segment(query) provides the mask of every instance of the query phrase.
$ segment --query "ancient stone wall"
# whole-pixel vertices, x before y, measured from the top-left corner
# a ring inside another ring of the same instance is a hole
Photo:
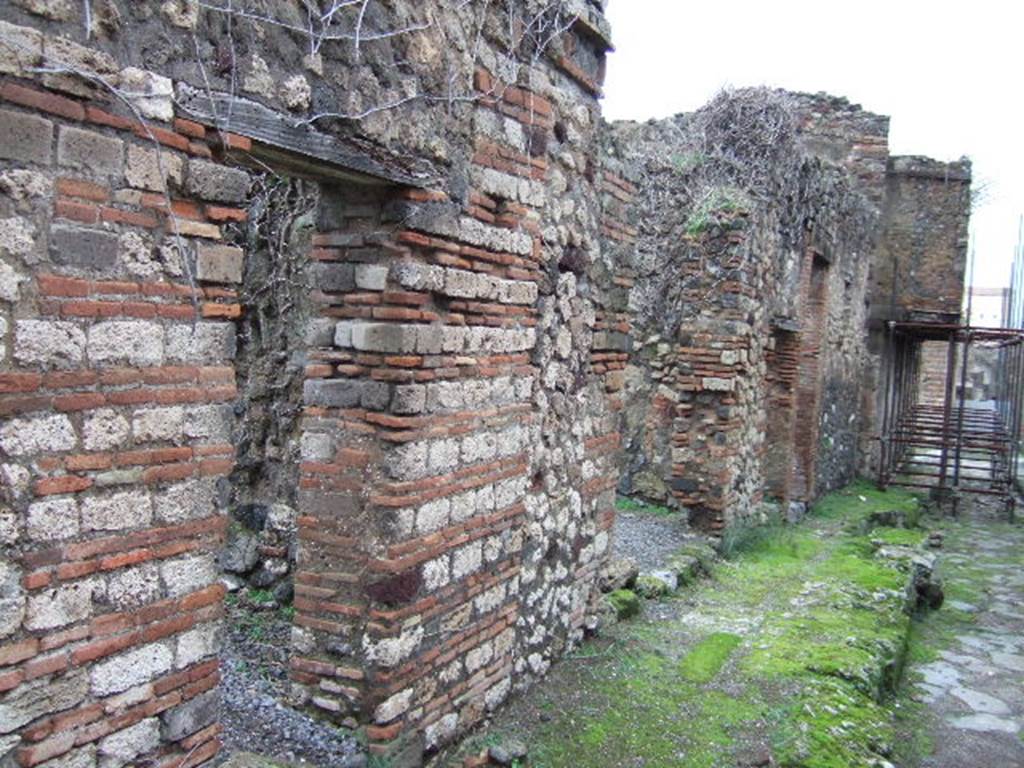
[[[623,491],[686,508],[694,524],[717,533],[732,522],[760,520],[764,495],[800,505],[853,476],[860,427],[856,405],[865,357],[862,332],[867,276],[877,218],[874,193],[884,175],[885,121],[842,100],[765,91],[748,91],[724,95],[700,112],[646,125],[617,124],[605,149],[605,163],[637,186],[638,194],[606,203],[606,256],[637,275],[631,294],[636,349],[625,375],[629,393],[624,420],[626,463]],[[726,146],[742,158],[740,167],[731,166]]]
[[[968,160],[946,163],[921,157],[892,157],[888,166],[882,240],[872,275],[871,298],[873,319],[906,319],[913,313],[937,314],[957,321],[961,312],[970,207],[971,164]]]
[[[295,700],[341,723],[365,727],[370,750],[410,763],[467,729],[581,638],[612,521],[625,318],[622,297],[598,290],[597,102],[608,35],[599,2],[467,4],[376,3],[319,19],[292,2],[267,3],[257,12],[180,2],[82,5],[59,1],[8,3],[0,12],[2,261],[4,542],[0,754],[22,766],[198,765],[216,755],[217,632],[223,591],[215,559],[225,527],[232,530],[234,570],[269,586],[295,563]]]
[[[862,396],[863,427],[860,453],[863,472],[873,474],[876,468],[884,386],[883,374],[889,364],[891,351],[887,346],[883,322],[908,320],[932,322],[958,323],[961,317],[971,199],[971,167],[968,159],[947,163],[921,157],[893,157],[888,161],[882,224],[878,250],[873,260],[869,296],[870,306],[868,315],[870,363],[866,368]],[[937,379],[929,376],[924,395],[929,399],[941,398],[945,383],[941,373]],[[926,351],[923,370],[945,370],[945,360],[936,352]]]
[[[755,91],[724,96],[696,114],[644,125],[602,126],[598,104],[609,37],[601,0],[336,4],[319,15],[300,2],[229,3],[13,0],[0,8],[0,501],[0,766],[71,768],[135,764],[190,768],[217,755],[218,624],[224,590],[242,582],[294,597],[293,699],[324,718],[363,729],[370,751],[407,765],[460,736],[593,629],[597,576],[608,555],[616,487],[687,508],[695,525],[712,532],[764,518],[764,494],[799,504],[850,476],[864,384],[864,295],[886,168],[885,121],[837,99]],[[952,199],[911,194],[922,174],[913,172],[893,215]]]

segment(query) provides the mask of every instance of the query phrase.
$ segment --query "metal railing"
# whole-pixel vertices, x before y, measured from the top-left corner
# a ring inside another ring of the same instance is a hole
[[[1013,509],[1020,457],[1024,374],[1024,331],[1013,329],[995,329],[936,323],[889,322],[887,326],[878,472],[878,485],[883,488],[891,485],[932,490],[937,495],[951,500],[954,508],[960,492],[1001,497],[1009,512]],[[996,348],[994,398],[987,400],[968,399],[971,354],[981,347]],[[942,370],[922,364],[925,342],[945,343],[945,364]],[[933,392],[939,376],[943,385],[938,401],[925,395],[925,390]]]

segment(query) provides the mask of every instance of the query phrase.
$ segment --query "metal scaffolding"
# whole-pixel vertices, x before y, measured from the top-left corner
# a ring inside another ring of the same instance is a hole
[[[882,489],[890,485],[929,489],[941,498],[951,499],[954,509],[960,492],[1000,496],[1010,512],[1013,508],[1021,449],[1022,391],[1024,384],[1024,330],[989,328],[922,322],[888,322],[887,327],[887,360],[882,407],[878,483]],[[996,348],[994,397],[984,400],[968,399],[968,376],[972,352],[982,347]],[[945,343],[944,370],[923,365],[923,347],[926,342]],[[925,395],[925,389],[941,393],[938,398]],[[936,377],[941,377],[941,391],[934,387]]]

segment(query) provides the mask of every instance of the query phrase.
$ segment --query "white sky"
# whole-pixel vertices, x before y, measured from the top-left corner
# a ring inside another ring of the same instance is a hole
[[[974,161],[974,184],[987,186],[985,200],[971,218],[976,250],[974,285],[995,286],[1007,285],[1020,216],[1024,209],[1024,67],[1020,41],[1024,35],[1024,4],[1018,0],[933,0],[862,0],[856,3],[815,0],[737,0],[707,3],[690,0],[610,0],[608,12],[617,51],[609,57],[604,110],[605,118],[643,120],[697,109],[724,86],[768,85],[809,92],[824,91],[846,97],[869,110],[891,116],[890,149],[895,154],[922,154],[949,161],[965,154]]]

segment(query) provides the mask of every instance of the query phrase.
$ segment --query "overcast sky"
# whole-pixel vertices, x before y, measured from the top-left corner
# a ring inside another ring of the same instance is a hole
[[[843,3],[802,0],[735,0],[725,3],[691,2],[687,0],[610,0],[608,11],[617,51],[609,58],[604,109],[606,118],[642,120],[697,109],[724,86],[768,85],[809,92],[825,91],[846,97],[869,110],[891,116],[890,150],[895,154],[924,154],[948,161],[966,154],[974,163],[974,183],[986,187],[985,201],[973,213],[972,227],[976,248],[975,286],[1007,285],[1024,199],[1024,67],[1020,41],[1024,34],[1024,4],[1017,0],[932,1],[896,0]]]

